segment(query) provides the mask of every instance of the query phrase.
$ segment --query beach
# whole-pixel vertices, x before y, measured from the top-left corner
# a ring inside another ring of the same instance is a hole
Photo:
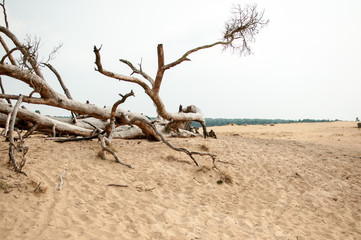
[[[95,139],[90,141],[59,143],[45,139],[44,135],[35,134],[24,141],[29,148],[26,165],[23,170],[27,175],[15,173],[8,164],[8,144],[2,137],[0,144],[0,239],[214,239],[361,239],[361,131],[355,122],[328,122],[324,123],[301,123],[245,126],[231,125],[208,128],[215,131],[218,139],[197,137],[191,138],[167,138],[174,146],[186,148],[191,151],[210,152],[217,155],[215,166],[209,156],[196,156],[198,168],[186,154],[174,151],[161,142],[151,142],[141,139],[132,140],[114,139],[111,144],[122,161],[132,165],[133,169],[117,164],[111,154],[104,160],[98,157],[100,143]],[[63,188],[58,190],[62,173]]]

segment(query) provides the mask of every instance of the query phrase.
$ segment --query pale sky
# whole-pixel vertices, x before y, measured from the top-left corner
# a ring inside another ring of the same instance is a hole
[[[253,55],[242,57],[227,51],[223,53],[222,46],[200,51],[189,56],[192,61],[183,63],[165,72],[160,94],[169,112],[176,112],[180,103],[184,106],[193,104],[201,108],[207,118],[235,118],[328,119],[354,120],[361,115],[360,93],[361,85],[361,0],[338,1],[334,0],[306,0],[302,1],[272,0],[239,1],[219,0],[190,0],[176,1],[156,0],[150,1],[122,0],[106,0],[102,1],[88,0],[64,0],[60,1],[42,0],[6,0],[9,27],[22,41],[27,34],[41,38],[42,43],[40,53],[44,60],[55,45],[63,44],[55,59],[51,63],[60,73],[74,99],[84,102],[88,100],[98,106],[111,105],[119,99],[118,93],[126,93],[133,89],[136,96],[119,107],[151,116],[156,116],[155,109],[151,101],[140,87],[105,77],[95,71],[93,45],[103,45],[101,53],[104,68],[119,73],[129,75],[131,70],[119,62],[120,58],[130,60],[135,66],[142,60],[142,69],[154,78],[157,70],[156,44],[162,43],[164,47],[166,64],[180,58],[188,49],[212,43],[221,39],[224,25],[231,15],[230,11],[233,4],[257,4],[259,10],[265,9],[265,17],[270,20],[269,25],[261,31],[252,45]],[[23,84],[18,84],[13,80],[3,78],[3,83],[7,93],[23,93],[28,95],[31,91]],[[68,111],[62,111],[32,105],[26,107],[52,115],[69,115]],[[55,89],[62,92],[54,75],[49,70],[43,69],[47,80]]]

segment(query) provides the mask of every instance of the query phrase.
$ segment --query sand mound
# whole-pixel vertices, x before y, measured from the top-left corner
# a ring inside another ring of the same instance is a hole
[[[123,161],[132,164],[133,170],[116,163],[110,155],[106,161],[96,157],[100,147],[97,141],[58,144],[45,139],[41,136],[33,136],[25,142],[30,148],[27,157],[28,161],[24,169],[28,177],[15,173],[8,168],[7,143],[0,141],[0,239],[288,239],[361,239],[361,132],[354,123],[337,122],[333,123],[299,124],[278,124],[274,126],[228,126],[211,128],[216,132],[218,139],[193,138],[189,139],[169,139],[174,145],[198,151],[208,150],[217,154],[222,162],[216,163],[221,172],[215,171],[209,158],[196,158],[202,166],[196,167],[187,155],[173,151],[161,143],[152,143],[145,140],[113,140],[113,146]],[[65,170],[63,190],[58,191],[59,176]]]

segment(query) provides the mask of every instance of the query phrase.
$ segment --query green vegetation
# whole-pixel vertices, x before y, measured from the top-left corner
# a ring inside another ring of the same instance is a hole
[[[325,119],[320,120],[312,119],[304,119],[294,120],[276,119],[272,119],[246,118],[241,119],[239,118],[232,119],[224,118],[206,118],[206,125],[207,127],[218,126],[222,126],[231,124],[244,125],[256,125],[273,124],[277,124],[282,123],[280,124],[291,123],[303,123],[324,122],[328,122],[341,121],[338,119],[333,120]],[[192,127],[201,127],[201,125],[197,122],[192,122]],[[54,116],[52,117],[61,118],[71,118],[71,116]],[[157,117],[152,117],[146,116],[147,118],[151,120],[155,120],[156,118]]]
[[[231,124],[244,125],[242,124],[251,125],[262,125],[267,124],[288,123],[309,122],[331,122],[334,120],[324,120],[326,119],[320,120],[311,119],[295,120],[274,119],[256,119],[258,118],[252,119],[247,119],[249,118],[243,119],[235,119],[215,118],[206,118],[206,124],[208,127],[215,126],[222,126]],[[194,122],[193,121],[192,126],[199,127],[201,127],[199,123]],[[333,121],[338,121],[337,119]]]

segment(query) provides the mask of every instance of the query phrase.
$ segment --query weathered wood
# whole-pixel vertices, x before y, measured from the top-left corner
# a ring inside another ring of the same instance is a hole
[[[107,186],[121,187],[128,187],[128,185],[118,184],[108,184]]]
[[[91,136],[92,132],[92,130],[79,127],[69,124],[60,121],[49,117],[38,114],[26,109],[22,109],[20,108],[17,113],[17,117],[21,119],[36,123],[39,125],[39,129],[43,128],[48,129],[52,129],[54,125],[56,126],[56,130],[60,132],[78,135],[81,136]],[[12,112],[12,108],[8,105],[3,103],[0,103],[0,112],[6,114],[8,114]]]
[[[70,92],[66,86],[59,73],[52,65],[48,63],[44,63],[45,67],[46,66],[54,73],[58,80],[65,94],[68,98],[72,100],[73,99],[70,93]],[[73,123],[76,123],[76,113],[72,112],[71,113],[73,121]]]
[[[101,148],[102,146],[104,157],[105,155],[105,151],[106,151],[113,155],[113,156],[119,164],[126,166],[130,168],[132,168],[132,166],[128,164],[122,162],[114,151],[107,147],[107,142],[106,144],[107,138],[105,136],[101,135],[99,135],[99,136],[101,143]]]
[[[101,48],[94,47],[96,70],[97,71],[104,75],[118,80],[123,81],[134,83],[142,87],[147,95],[150,97],[156,107],[157,112],[159,116],[169,121],[175,121],[173,122],[182,121],[182,122],[189,121],[195,121],[199,122],[202,126],[204,130],[204,136],[207,137],[207,132],[205,122],[205,118],[202,112],[197,108],[197,111],[188,113],[184,112],[176,113],[171,113],[166,110],[164,104],[159,95],[159,92],[165,70],[169,68],[174,65],[166,67],[164,65],[164,54],[162,45],[160,44],[158,47],[158,69],[156,78],[153,85],[150,86],[144,81],[135,77],[123,76],[125,75],[115,73],[104,69],[101,62],[101,57],[100,52]],[[121,61],[126,64],[132,68],[133,72],[140,73],[140,70],[133,71],[135,68],[132,64],[125,60]],[[142,76],[145,74],[141,74]]]
[[[1,93],[4,94],[5,94],[5,90],[2,83],[2,79],[0,76],[0,83]],[[6,99],[7,103],[11,105],[11,101],[8,99]]]
[[[14,136],[14,127],[16,119],[17,113],[22,102],[22,100],[23,96],[21,95],[20,94],[17,102],[14,107],[12,111],[12,114],[9,126],[9,156],[12,163],[16,172],[21,173],[23,173],[22,169],[24,166],[26,161],[25,159],[25,155],[27,151],[27,148],[23,148],[20,146],[22,149],[20,150],[24,151],[22,159],[22,161],[19,166],[18,164],[14,154],[15,145]],[[22,141],[21,136],[19,133],[20,140],[20,144],[22,144]]]
[[[66,171],[65,169],[62,174],[59,176],[60,182],[60,183],[57,189],[58,191],[62,190],[63,182],[63,176],[65,175]]]

